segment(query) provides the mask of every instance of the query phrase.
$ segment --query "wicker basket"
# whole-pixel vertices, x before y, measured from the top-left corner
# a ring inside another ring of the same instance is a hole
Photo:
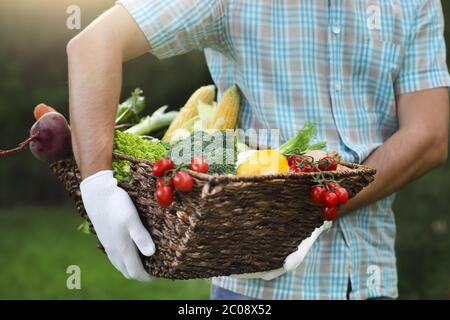
[[[309,199],[310,188],[314,184],[312,173],[281,175],[251,176],[230,176],[210,175],[189,171],[194,180],[194,189],[188,193],[176,193],[174,202],[169,209],[163,209],[155,202],[153,195],[156,185],[156,179],[151,174],[151,162],[116,154],[116,158],[131,161],[132,183],[121,184],[134,201],[143,222],[150,232],[157,247],[157,252],[150,258],[142,257],[146,268],[153,276],[175,279],[187,279],[266,271],[281,267],[285,257],[296,249],[299,243],[310,235],[314,229],[322,224],[323,220],[320,208],[312,204]],[[68,159],[51,164],[51,168],[75,202],[78,210],[84,218],[88,219],[82,203],[79,188],[80,176],[74,160]],[[336,181],[348,190],[351,198],[374,179],[375,170],[367,167],[348,163],[342,163],[344,169],[333,174]]]

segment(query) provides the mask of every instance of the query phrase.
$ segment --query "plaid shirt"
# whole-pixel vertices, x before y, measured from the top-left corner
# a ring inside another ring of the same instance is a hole
[[[395,95],[450,85],[449,75],[445,61],[444,24],[441,5],[439,0],[165,0],[121,0],[121,4],[128,10],[149,41],[152,53],[161,59],[182,54],[194,49],[204,50],[211,74],[219,90],[219,95],[233,83],[237,83],[245,96],[240,117],[240,128],[278,128],[283,139],[294,136],[307,120],[315,121],[320,118],[318,140],[327,140],[329,149],[338,150],[345,160],[360,163],[398,129]],[[363,299],[379,296],[397,297],[397,274],[394,248],[395,236],[395,223],[392,207],[393,195],[339,219],[330,231],[321,235],[299,268],[272,281],[238,279],[223,277],[213,279],[214,284],[235,292],[255,298],[272,299],[347,299],[347,286],[351,285],[350,299]]]

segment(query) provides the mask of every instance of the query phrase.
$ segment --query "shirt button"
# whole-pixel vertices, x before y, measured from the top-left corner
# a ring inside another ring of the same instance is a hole
[[[338,26],[333,26],[332,31],[333,33],[337,35],[340,34],[341,30],[342,29]]]
[[[341,90],[342,88],[340,83],[338,82],[336,83],[335,84],[335,88],[336,92],[342,91]]]

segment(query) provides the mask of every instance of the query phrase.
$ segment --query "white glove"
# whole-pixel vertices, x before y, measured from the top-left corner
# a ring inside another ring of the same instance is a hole
[[[117,181],[113,176],[113,171],[109,170],[103,170],[83,180],[80,185],[82,199],[87,213],[94,227],[99,240],[103,246],[111,262],[126,278],[146,281],[151,279],[150,275],[145,271],[138,253],[138,249],[144,256],[150,256],[154,254],[155,250],[155,246],[150,235],[140,220],[136,209],[130,197],[122,188],[118,187]]]
[[[252,273],[237,275],[232,276],[238,278],[250,279],[253,278],[260,278],[267,281],[271,280],[278,277],[284,273],[293,271],[301,264],[314,243],[320,235],[323,232],[329,229],[332,225],[332,221],[325,221],[321,227],[315,229],[311,235],[311,236],[303,240],[299,245],[297,250],[286,257],[283,267],[281,268],[265,272]]]

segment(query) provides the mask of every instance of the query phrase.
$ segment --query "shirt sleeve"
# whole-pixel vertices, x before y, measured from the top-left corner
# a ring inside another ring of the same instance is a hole
[[[205,48],[211,48],[220,49],[224,47],[224,11],[222,0],[121,0],[116,2],[125,7],[145,35],[150,45],[150,52],[160,59],[166,58],[182,54],[195,49],[201,50]]]
[[[440,0],[423,0],[418,11],[416,19],[412,26],[412,31],[406,43],[405,53],[400,64],[400,71],[394,85],[396,94],[400,94],[419,91],[433,88],[450,86],[450,77],[446,63],[446,48],[445,39],[443,35],[444,29],[444,21],[443,12]]]

